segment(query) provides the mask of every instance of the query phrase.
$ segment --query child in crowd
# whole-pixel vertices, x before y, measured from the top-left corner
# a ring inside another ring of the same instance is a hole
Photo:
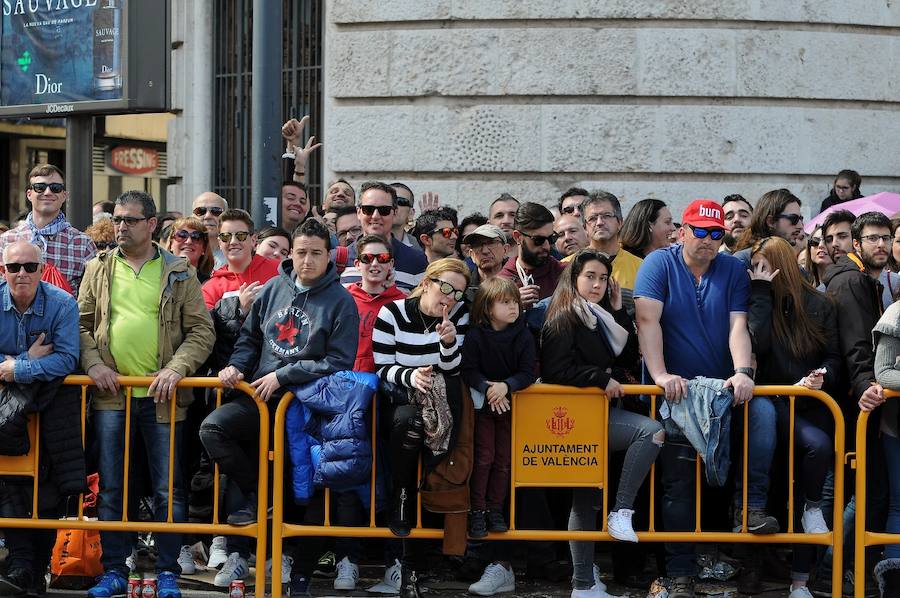
[[[533,337],[526,327],[522,316],[523,308],[518,290],[512,281],[496,277],[483,281],[475,296],[471,316],[472,324],[463,346],[461,374],[465,383],[470,387],[476,410],[475,431],[475,461],[470,482],[471,504],[469,535],[473,538],[483,538],[489,532],[506,532],[508,528],[503,512],[509,486],[511,450],[511,393],[530,386],[535,380],[536,349]]]

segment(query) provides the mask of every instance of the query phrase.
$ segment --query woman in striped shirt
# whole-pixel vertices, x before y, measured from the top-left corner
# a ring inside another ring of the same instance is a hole
[[[461,301],[469,279],[469,269],[463,262],[454,258],[444,258],[428,264],[421,283],[407,297],[381,307],[373,332],[373,353],[378,375],[391,390],[391,406],[390,452],[393,487],[390,522],[391,532],[400,537],[408,536],[415,519],[418,461],[420,453],[425,446],[424,465],[427,470],[438,464],[453,448],[450,444],[456,437],[454,426],[459,419],[462,405],[462,394],[460,378],[461,349],[469,318],[467,308]],[[415,574],[409,561],[410,552],[404,541],[401,598],[416,598],[420,595]]]

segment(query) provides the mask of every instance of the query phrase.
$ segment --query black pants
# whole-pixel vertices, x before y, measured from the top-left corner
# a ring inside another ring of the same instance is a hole
[[[7,560],[8,571],[22,569],[30,571],[35,579],[44,575],[49,565],[52,551],[57,534],[56,530],[21,529],[4,529],[6,547],[10,551]],[[11,483],[7,480],[0,480],[0,516],[7,518],[26,518],[31,516],[33,496],[31,484]],[[58,519],[64,515],[64,502],[57,492],[54,484],[40,483],[39,490],[38,516],[43,519]]]

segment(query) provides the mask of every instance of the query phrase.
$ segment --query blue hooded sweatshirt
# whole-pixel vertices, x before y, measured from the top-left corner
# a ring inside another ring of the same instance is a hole
[[[309,288],[302,290],[297,286],[292,261],[288,258],[279,266],[279,275],[267,281],[254,302],[242,328],[229,363],[243,373],[246,380],[254,380],[276,371],[279,384],[283,386],[303,384],[339,371],[352,369],[356,355],[359,331],[359,317],[355,302],[349,292],[340,285],[333,262],[329,262],[325,273]]]

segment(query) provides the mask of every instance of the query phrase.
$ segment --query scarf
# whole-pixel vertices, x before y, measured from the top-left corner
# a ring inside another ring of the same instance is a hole
[[[628,339],[628,331],[616,322],[613,316],[603,308],[582,298],[578,298],[573,305],[573,309],[585,326],[592,330],[600,330],[617,357],[623,352]]]
[[[444,454],[448,450],[453,424],[453,417],[448,403],[447,396],[446,382],[444,376],[440,373],[435,373],[433,377],[433,385],[430,391],[424,393],[416,389],[410,389],[409,393],[412,397],[415,404],[421,408],[425,435],[425,446],[436,455]]]
[[[52,237],[67,229],[70,225],[66,220],[64,213],[60,211],[56,218],[44,227],[39,229],[34,223],[33,218],[33,212],[29,213],[25,221],[26,225],[32,234],[32,243],[41,248],[42,252],[46,252],[47,248],[47,243],[45,237]]]

